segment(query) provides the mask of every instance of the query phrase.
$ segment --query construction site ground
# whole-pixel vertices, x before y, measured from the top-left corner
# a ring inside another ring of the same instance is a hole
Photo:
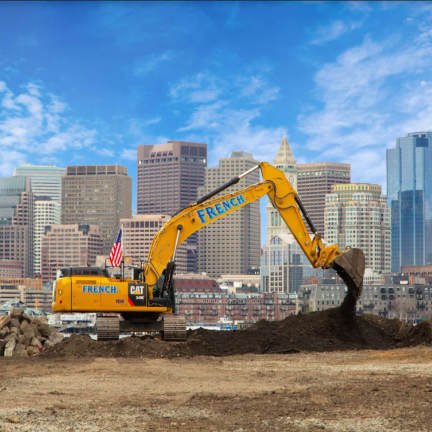
[[[420,432],[432,431],[432,324],[429,320],[412,327],[400,321],[365,315],[352,320],[336,309],[294,316],[275,322],[262,321],[247,329],[235,332],[198,330],[189,333],[186,342],[167,342],[151,337],[129,337],[116,341],[95,341],[85,335],[71,336],[33,357],[4,357],[0,359],[0,431],[266,431],[321,431]]]
[[[270,355],[248,354],[225,357],[198,356],[191,358],[112,358],[90,357],[57,359],[42,357],[35,359],[9,359],[0,361],[0,431],[394,431],[430,431],[432,422],[432,348],[423,346],[389,350],[371,350],[319,353],[274,354]]]

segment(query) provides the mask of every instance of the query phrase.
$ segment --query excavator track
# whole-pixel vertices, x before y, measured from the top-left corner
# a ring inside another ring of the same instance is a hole
[[[100,316],[97,316],[96,321],[96,327],[97,339],[98,341],[109,340],[118,340],[120,333],[120,328],[119,319],[118,315],[104,315]]]
[[[163,322],[163,339],[167,341],[185,341],[187,337],[186,328],[186,322],[185,318],[175,315],[164,315]]]

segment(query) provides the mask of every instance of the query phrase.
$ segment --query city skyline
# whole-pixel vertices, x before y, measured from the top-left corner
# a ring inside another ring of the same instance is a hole
[[[432,6],[402,3],[249,3],[85,3],[51,2],[47,3],[2,3],[0,18],[5,37],[0,43],[0,149],[4,156],[0,162],[3,175],[12,175],[13,168],[27,162],[44,165],[121,164],[126,166],[136,182],[136,146],[176,140],[207,143],[209,147],[208,166],[215,166],[218,159],[239,150],[252,152],[257,160],[269,160],[275,154],[282,136],[287,136],[298,163],[328,161],[352,163],[352,181],[385,184],[385,151],[397,138],[413,131],[430,129],[432,108],[429,96],[432,90],[428,74],[432,61],[431,36],[427,26],[432,20]],[[45,22],[57,22],[59,26],[48,26]]]

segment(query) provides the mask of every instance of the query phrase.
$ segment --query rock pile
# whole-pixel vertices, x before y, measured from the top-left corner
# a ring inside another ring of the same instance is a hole
[[[16,308],[12,308],[8,315],[0,317],[0,356],[9,357],[15,356],[24,357],[31,356],[39,354],[42,350],[53,346],[57,343],[62,341],[63,335],[57,331],[54,327],[49,326],[45,318],[33,318],[26,314],[22,309]]]

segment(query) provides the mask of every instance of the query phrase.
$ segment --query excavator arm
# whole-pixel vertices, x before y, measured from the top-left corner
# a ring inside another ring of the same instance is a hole
[[[262,161],[260,164],[240,175],[191,204],[172,217],[161,229],[154,238],[150,248],[147,261],[144,266],[144,279],[152,297],[155,285],[163,272],[165,280],[162,293],[166,290],[173,297],[172,279],[175,266],[175,258],[177,249],[187,238],[200,229],[267,195],[274,207],[279,213],[314,268],[334,268],[347,285],[350,310],[361,293],[365,262],[363,252],[359,249],[352,249],[342,252],[337,245],[325,246],[307,214],[296,192],[282,171]],[[262,182],[244,188],[228,194],[216,196],[224,190],[238,182],[256,169],[261,169]],[[310,235],[303,218],[309,226],[312,236]]]

